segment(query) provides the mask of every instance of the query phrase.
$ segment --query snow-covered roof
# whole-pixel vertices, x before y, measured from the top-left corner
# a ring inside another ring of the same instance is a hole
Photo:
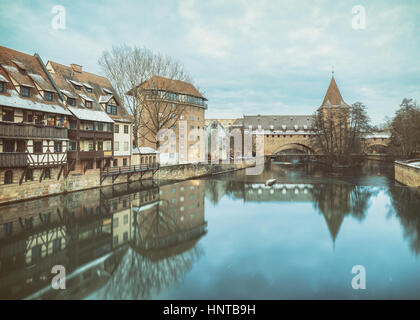
[[[9,82],[1,73],[0,76],[0,81],[3,82]]]
[[[75,98],[75,96],[73,94],[66,90],[61,89],[61,92],[65,95],[70,98]]]
[[[71,83],[77,86],[83,86],[83,84],[79,82],[73,80],[69,80]]]
[[[2,64],[1,66],[7,71],[8,75],[14,78],[19,84],[20,85],[29,87],[34,88],[34,87],[30,81],[26,76],[21,74],[19,70],[15,67],[14,66],[6,65]]]
[[[27,69],[26,65],[19,61],[15,59],[10,60],[17,65],[20,69],[27,70]]]
[[[84,86],[87,88],[92,89],[93,91],[94,88],[90,85],[89,84],[84,82],[83,85]]]
[[[92,101],[95,101],[91,98],[83,94],[79,93],[78,95],[83,99],[86,101],[94,102]]]
[[[107,96],[100,96],[99,101],[99,103],[105,103],[109,102],[109,100],[114,96],[110,95],[105,95]]]
[[[109,94],[113,94],[112,91],[109,90],[105,88],[102,88],[104,92],[108,93]]]
[[[115,122],[105,113],[106,112],[87,109],[76,108],[72,107],[68,107],[68,108],[78,119],[83,120],[95,121],[102,122],[111,123]]]
[[[159,153],[154,149],[150,147],[136,147],[138,148],[133,148],[133,154],[155,154]]]
[[[20,108],[30,110],[40,111],[50,113],[54,113],[66,115],[72,115],[69,111],[60,106],[56,104],[47,104],[40,102],[35,101],[28,99],[24,99],[14,90],[7,90],[10,96],[4,95],[0,95],[0,105],[4,106]]]
[[[362,138],[363,137],[365,139],[379,138],[379,139],[383,138],[384,139],[389,139],[391,137],[391,133],[389,132],[373,132],[371,133],[363,134]]]
[[[38,74],[34,74],[30,73],[28,74],[32,79],[32,80],[38,84],[41,88],[42,89],[47,91],[51,91],[55,92],[55,91],[52,85],[47,81],[40,75]]]

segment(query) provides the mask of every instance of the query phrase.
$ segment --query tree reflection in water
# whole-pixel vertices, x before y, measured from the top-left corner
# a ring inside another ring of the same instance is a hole
[[[391,199],[391,203],[393,211],[400,221],[401,225],[403,226],[405,238],[409,241],[411,250],[417,255],[420,253],[420,191],[415,189],[404,187],[390,187],[388,193]]]

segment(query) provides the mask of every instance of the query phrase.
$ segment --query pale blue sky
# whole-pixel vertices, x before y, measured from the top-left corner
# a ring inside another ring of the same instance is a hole
[[[418,1],[386,1],[382,0],[336,1],[323,0],[245,1],[193,1],[123,1],[45,1],[1,0],[0,16],[1,45],[31,54],[38,52],[46,62],[50,59],[65,64],[75,63],[83,65],[84,69],[91,72],[100,73],[97,60],[103,50],[124,43],[146,47],[181,60],[210,101],[206,117],[239,117],[245,114],[312,114],[321,103],[330,80],[331,66],[335,65],[335,76],[345,101],[350,104],[360,100],[368,106],[369,114],[376,123],[383,121],[385,116],[392,116],[403,97],[419,99],[420,95],[420,65],[419,61],[420,7]],[[66,9],[66,30],[55,30],[50,26],[53,15],[50,11],[54,5],[63,5]],[[352,28],[353,5],[363,5],[366,9],[366,29],[357,31]]]

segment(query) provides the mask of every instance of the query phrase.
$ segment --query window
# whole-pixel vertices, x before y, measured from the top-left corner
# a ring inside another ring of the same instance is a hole
[[[3,121],[7,121],[14,122],[14,111],[12,110],[7,109],[3,109],[3,114],[2,112],[3,117]]]
[[[88,150],[90,151],[94,151],[94,146],[93,141],[89,141],[88,144]]]
[[[107,113],[110,114],[116,115],[117,113],[117,107],[113,105],[107,105],[106,110]]]
[[[15,152],[15,142],[12,140],[4,140],[3,143],[3,152]]]
[[[194,126],[190,126],[190,129],[193,130],[194,128]]]
[[[21,86],[21,95],[24,97],[30,97],[30,91],[29,87]]]
[[[62,151],[62,142],[60,141],[55,141],[54,144],[54,152],[57,153],[61,153]]]
[[[96,130],[99,131],[103,131],[103,123],[101,122],[97,122],[96,125]]]
[[[25,181],[33,181],[33,169],[28,169],[25,176]]]
[[[119,221],[118,217],[117,217],[113,219],[113,227],[116,228],[119,226]]]
[[[125,158],[123,158],[123,166],[127,166],[127,159]]]
[[[128,149],[128,142],[124,142],[124,151],[128,151],[129,147]]]
[[[81,90],[81,86],[77,85],[74,85],[75,90]]]
[[[114,126],[114,133],[119,133],[119,126],[120,125],[116,124]]]
[[[190,120],[193,121],[194,119],[194,117],[192,116],[190,116]]]
[[[124,133],[127,134],[129,133],[129,126],[128,125],[124,125]]]
[[[77,150],[77,146],[76,141],[70,141],[69,146],[69,150],[71,151],[75,151]]]
[[[120,142],[116,141],[114,143],[114,151],[119,151],[119,143]]]
[[[86,107],[88,108],[92,108],[92,101],[86,101]]]
[[[86,91],[89,93],[91,93],[92,92],[92,88],[90,88],[86,87]]]
[[[105,130],[108,132],[112,132],[112,124],[110,123],[106,123],[105,126]]]
[[[45,99],[48,101],[52,101],[53,99],[53,93],[51,92],[46,91],[45,94]]]
[[[76,102],[77,101],[73,98],[67,98],[67,104],[71,106],[75,106]]]
[[[5,86],[4,82],[0,82],[0,92],[4,92],[4,88]]]
[[[43,153],[43,145],[42,141],[34,141],[33,144],[33,153]]]
[[[44,179],[51,179],[51,172],[50,168],[46,168],[44,172]]]
[[[113,166],[116,167],[118,166],[118,159],[114,159],[113,162]]]
[[[4,179],[4,184],[12,184],[13,182],[13,171],[11,170],[9,170],[5,172]]]

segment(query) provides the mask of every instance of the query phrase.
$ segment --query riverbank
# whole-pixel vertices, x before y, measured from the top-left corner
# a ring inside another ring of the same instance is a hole
[[[420,187],[420,159],[412,159],[414,160],[399,161],[395,161],[394,167],[395,173],[395,180],[404,185],[411,187]]]
[[[22,184],[17,183],[6,185],[0,185],[0,205],[55,195],[104,187],[114,185],[152,179],[159,183],[174,181],[179,181],[191,179],[244,169],[249,167],[253,167],[256,164],[248,164],[243,161],[240,163],[218,164],[190,163],[186,164],[179,164],[160,167],[155,173],[149,172],[144,174],[138,173],[134,173],[129,177],[126,175],[120,175],[113,180],[110,176],[101,182],[100,169],[87,170],[85,174],[71,173],[65,178],[63,174],[57,179],[53,178],[58,176],[58,172],[52,170],[50,179],[42,179],[40,182],[38,177],[34,176],[32,181],[23,181]]]

